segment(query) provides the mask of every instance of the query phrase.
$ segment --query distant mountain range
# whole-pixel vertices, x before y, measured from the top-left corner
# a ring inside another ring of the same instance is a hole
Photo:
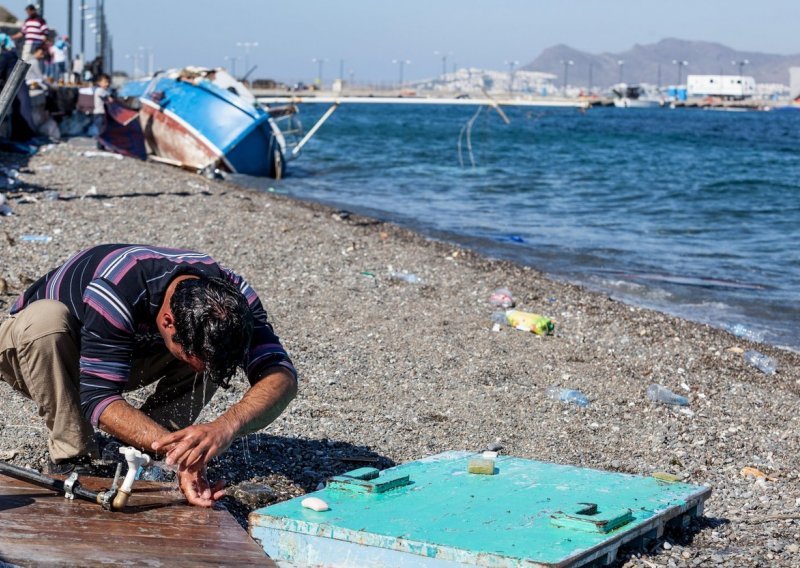
[[[519,69],[552,73],[558,76],[556,84],[562,84],[564,73],[564,61],[573,61],[567,72],[568,84],[578,87],[588,87],[591,63],[592,86],[604,88],[619,82],[622,66],[622,81],[627,83],[676,84],[680,67],[681,80],[685,84],[686,74],[739,74],[739,67],[731,62],[749,60],[743,69],[743,74],[753,76],[758,83],[772,83],[789,84],[789,67],[800,66],[800,54],[786,55],[738,51],[721,44],[701,41],[691,41],[669,38],[654,44],[642,45],[637,44],[627,51],[616,53],[590,54],[562,44],[545,49],[537,58]],[[672,61],[685,61],[689,64],[681,67]]]

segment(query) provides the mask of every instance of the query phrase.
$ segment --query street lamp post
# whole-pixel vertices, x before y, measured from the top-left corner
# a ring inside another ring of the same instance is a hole
[[[568,78],[568,72],[569,66],[575,65],[573,60],[562,60],[561,62],[564,66],[563,89],[564,96],[566,97],[567,92]]]
[[[510,61],[505,61],[505,63],[509,68],[509,97],[511,97],[513,92],[514,71],[515,67],[519,64],[519,60],[512,60]]]
[[[68,25],[67,23],[69,40],[67,43],[67,51],[68,73],[71,73],[72,69],[71,70],[73,52],[72,49],[72,42],[74,41],[73,34],[73,19],[74,11],[73,0],[68,0]]]
[[[454,52],[450,51],[445,52],[443,51],[441,52],[437,50],[433,51],[434,55],[441,55],[442,65],[442,75],[443,77],[447,75],[447,62],[448,56]]]
[[[236,76],[236,65],[237,57],[233,56],[224,56],[224,60],[226,61],[226,65],[229,65],[231,73],[235,80]]]
[[[742,77],[743,75],[743,69],[745,65],[749,64],[749,60],[747,59],[742,59],[744,60],[736,61],[731,61],[732,65],[735,65],[739,67],[739,76]]]
[[[318,67],[318,72],[316,81],[322,90],[323,84],[323,71],[324,63],[328,60],[324,58],[312,58],[312,63],[317,63]]]
[[[237,42],[237,46],[244,48],[245,54],[244,58],[245,66],[244,72],[246,75],[249,71],[249,57],[250,49],[259,46],[258,42]]]
[[[391,61],[399,66],[399,88],[402,89],[403,84],[403,80],[404,66],[409,64],[412,62],[409,60],[399,59],[395,59]]]
[[[677,65],[678,69],[678,77],[677,86],[681,86],[682,76],[682,70],[684,66],[688,66],[688,61],[682,60],[673,60],[673,64]]]
[[[617,63],[619,71],[618,72],[618,83],[621,84],[623,83],[623,75],[624,61],[622,60],[618,60]]]

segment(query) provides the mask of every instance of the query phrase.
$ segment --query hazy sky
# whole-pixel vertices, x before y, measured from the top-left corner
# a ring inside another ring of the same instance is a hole
[[[250,65],[259,65],[252,77],[270,77],[285,81],[312,80],[318,73],[312,58],[325,58],[323,74],[326,81],[338,76],[341,58],[345,60],[345,76],[352,70],[356,80],[394,81],[399,71],[392,59],[411,60],[405,68],[406,80],[433,76],[441,71],[442,61],[433,51],[448,52],[448,65],[504,69],[504,60],[518,60],[523,64],[535,58],[542,49],[561,42],[591,52],[622,51],[637,43],[653,43],[666,37],[720,42],[737,49],[787,54],[800,52],[800,0],[659,0],[328,0],[278,1],[260,0],[106,0],[107,21],[113,37],[116,69],[132,70],[132,55],[142,48],[152,48],[157,69],[187,65],[223,66],[230,62],[224,57],[237,58],[237,72],[243,72],[245,52],[236,42],[258,42],[249,55]],[[45,17],[51,25],[66,32],[67,0],[45,0]],[[13,12],[23,16],[26,0],[0,1]],[[79,45],[79,0],[75,0],[74,44]],[[87,54],[93,54],[93,33],[87,28]],[[93,8],[96,0],[84,0]]]

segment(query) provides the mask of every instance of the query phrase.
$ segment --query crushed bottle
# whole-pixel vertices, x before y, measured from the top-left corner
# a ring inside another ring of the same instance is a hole
[[[390,279],[397,280],[412,284],[417,284],[422,282],[421,278],[415,274],[411,273],[394,271],[390,275]]]
[[[647,397],[653,401],[668,405],[683,406],[688,406],[689,402],[687,398],[673,392],[659,384],[653,383],[647,389]]]
[[[27,234],[19,237],[19,241],[29,242],[48,243],[52,241],[53,237],[48,235],[34,234]]]
[[[724,326],[724,329],[733,335],[739,338],[754,342],[763,342],[764,338],[764,332],[752,329],[742,324],[730,324]]]
[[[10,216],[14,214],[13,209],[8,205],[7,200],[4,194],[0,193],[0,216]]]
[[[576,405],[580,407],[587,407],[589,404],[589,399],[582,393],[579,390],[562,388],[555,386],[551,386],[546,389],[546,394],[549,398],[563,402]]]
[[[775,373],[777,369],[777,365],[773,358],[754,350],[746,350],[743,354],[745,361],[766,375],[771,375]]]
[[[489,299],[489,301],[493,306],[505,309],[512,308],[515,306],[515,300],[511,292],[508,288],[502,287],[494,290]]]

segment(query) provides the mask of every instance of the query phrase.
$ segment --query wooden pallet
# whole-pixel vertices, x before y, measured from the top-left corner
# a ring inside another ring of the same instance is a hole
[[[87,566],[110,565],[189,566],[214,565],[276,566],[225,509],[206,509],[189,506],[173,484],[140,481],[136,482],[129,506],[124,512],[107,512],[98,505],[78,499],[71,501],[51,491],[0,474],[0,567],[4,563],[23,566]],[[92,490],[108,488],[110,479],[81,478],[82,486]]]

